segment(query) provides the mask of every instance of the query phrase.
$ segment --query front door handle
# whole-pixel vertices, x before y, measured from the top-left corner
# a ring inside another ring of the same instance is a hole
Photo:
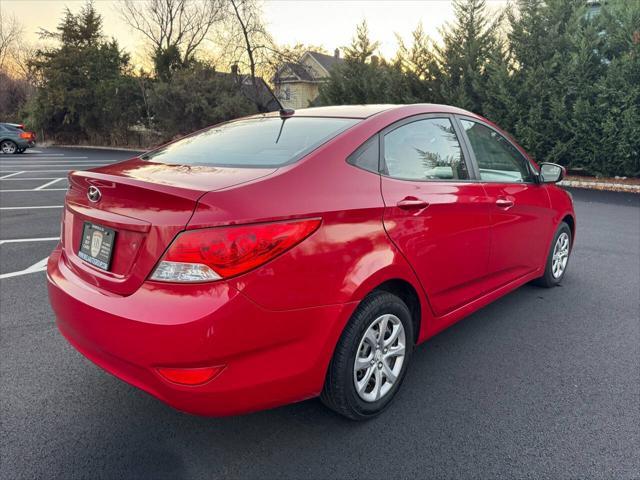
[[[500,198],[496,200],[496,207],[504,209],[508,209],[514,206],[514,201],[503,198]]]
[[[418,198],[411,196],[409,196],[397,202],[397,207],[404,210],[415,210],[422,209],[426,208],[429,204],[425,201]]]

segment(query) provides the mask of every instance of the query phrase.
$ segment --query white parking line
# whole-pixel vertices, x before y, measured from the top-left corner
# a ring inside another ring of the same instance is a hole
[[[40,180],[51,180],[64,179],[67,177],[28,177],[24,178],[0,178],[0,181],[21,181]]]
[[[14,171],[14,172],[4,176],[0,177],[0,180],[4,179],[17,175],[18,175],[26,172],[22,171]],[[4,172],[0,172],[1,173],[6,173]]]
[[[30,156],[28,157],[20,157],[29,161],[33,160],[46,161],[51,161],[68,160],[85,159],[90,158],[86,156],[73,156],[61,158],[62,157],[46,156]],[[0,162],[4,160],[11,162],[15,162],[22,161],[15,158],[0,158]]]
[[[0,163],[0,168],[4,168],[15,167],[19,168],[23,165],[32,165],[44,167],[50,166],[61,165],[75,165],[82,164],[105,163],[110,163],[107,161],[102,161],[82,160],[84,161],[70,162],[38,162],[10,163]]]
[[[32,206],[10,207],[0,207],[0,210],[8,211],[11,210],[20,210],[41,209],[46,209],[63,208],[63,205],[49,205],[45,206]]]
[[[26,152],[24,155],[25,157],[30,156],[46,155],[49,156],[63,156],[66,154],[60,153],[43,153],[42,151],[38,150],[33,150]]]
[[[49,186],[54,184],[65,178],[66,177],[61,177],[50,181],[34,189],[36,191],[42,190]]]
[[[70,169],[65,169],[45,170],[31,170],[19,172],[13,172],[17,174],[20,173],[54,173],[58,172],[62,173],[63,172],[67,172],[76,169]],[[0,171],[0,174],[7,173],[9,173],[9,171]],[[5,177],[0,178],[1,179]]]
[[[55,241],[59,240],[59,237],[41,237],[39,238],[30,238],[14,239],[10,239],[0,240],[0,245],[7,243],[15,243],[34,242],[51,241]]]
[[[68,189],[66,188],[53,188],[51,189],[0,189],[0,193],[9,193],[26,192],[37,193],[42,192],[61,191],[65,191]]]
[[[83,170],[83,168],[96,168],[103,165],[81,165],[77,167],[83,167],[81,168],[75,168],[63,167],[55,169],[43,170],[28,170],[20,173],[45,173],[66,172],[78,170]],[[8,170],[4,171],[0,170],[0,174],[15,172]]]
[[[12,168],[35,167],[64,167],[84,165],[90,166],[101,165],[109,163],[105,161],[97,161],[95,162],[81,162],[75,163],[71,162],[67,163],[49,164],[10,164],[12,165],[4,164],[0,164],[0,168]]]
[[[61,156],[66,155],[63,153],[48,153],[44,152],[41,150],[34,150],[30,149],[23,154],[23,156],[40,155],[57,155]]]
[[[76,157],[60,157],[56,158],[34,158],[15,160],[17,159],[0,159],[0,164],[9,164],[32,163],[75,163],[98,162],[114,162],[128,160],[128,158],[122,158],[118,159],[110,158],[98,158]]]
[[[1,274],[0,275],[0,279],[2,279],[14,277],[46,270],[47,260],[48,262],[48,256],[38,262],[23,270]]]

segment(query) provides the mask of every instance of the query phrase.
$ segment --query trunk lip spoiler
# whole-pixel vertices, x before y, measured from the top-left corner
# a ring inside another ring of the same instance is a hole
[[[71,212],[89,220],[94,220],[98,223],[118,229],[146,233],[150,231],[151,227],[151,223],[130,217],[101,210],[95,207],[91,208],[72,202],[67,201],[66,206]]]

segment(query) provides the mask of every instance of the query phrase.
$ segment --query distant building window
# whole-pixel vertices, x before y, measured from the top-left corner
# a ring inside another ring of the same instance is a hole
[[[291,93],[290,86],[286,84],[283,90],[283,99],[286,100],[291,100]]]

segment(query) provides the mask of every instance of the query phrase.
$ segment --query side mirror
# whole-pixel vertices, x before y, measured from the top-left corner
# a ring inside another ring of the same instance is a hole
[[[557,164],[551,163],[540,163],[540,179],[541,183],[556,183],[562,180],[565,176],[566,172],[565,168]]]

